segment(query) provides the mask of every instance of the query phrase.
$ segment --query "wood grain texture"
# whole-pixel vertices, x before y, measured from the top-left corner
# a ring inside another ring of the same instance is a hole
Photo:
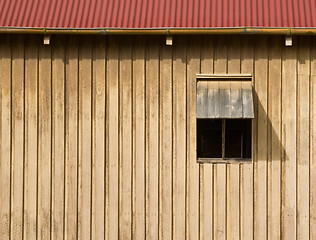
[[[146,52],[146,238],[152,239],[157,237],[159,232],[159,202],[158,189],[159,185],[159,113],[159,67],[158,63],[159,55],[158,43],[151,46],[147,45]],[[150,42],[155,43],[156,39]]]
[[[213,164],[200,164],[200,240],[207,239],[213,239],[213,230],[212,232],[213,226]],[[211,38],[201,38],[201,73],[208,74],[213,73],[214,51],[214,40]],[[210,106],[208,112],[212,112],[216,110],[211,106]],[[211,107],[213,111],[210,110]],[[210,93],[208,96],[210,97]]]
[[[119,236],[119,74],[118,70],[119,58],[119,48],[117,40],[114,36],[109,39],[109,47],[107,69],[107,75],[108,83],[107,81],[108,109],[108,153],[107,159],[109,163],[108,172],[108,198],[109,196],[108,205],[108,217],[106,223],[108,226],[108,234],[107,239],[117,239]]]
[[[133,180],[133,239],[145,239],[145,223],[146,219],[145,202],[145,186],[146,182],[145,171],[145,123],[146,119],[145,114],[145,104],[146,100],[145,89],[145,50],[143,46],[145,44],[144,39],[138,38],[134,40],[133,61],[133,109]]]
[[[219,106],[219,118],[231,118],[231,109],[230,105],[231,103],[231,99],[230,82],[229,81],[220,81],[219,84]]]
[[[309,206],[310,212],[310,225],[309,223],[310,237],[312,240],[316,239],[316,49],[315,38],[313,38],[311,44],[311,65],[310,88],[310,95],[311,93],[310,100],[311,98],[310,107],[310,114],[311,112],[310,121],[310,142],[311,146],[309,150],[310,154],[310,169],[309,173],[310,177],[310,208]]]
[[[227,178],[226,179],[227,173],[227,168],[226,164],[215,164],[214,169],[214,205],[213,207],[214,211],[213,216],[214,222],[213,233],[214,239],[226,239],[227,233],[226,228],[227,230],[227,200],[226,196],[227,192],[226,184]],[[219,36],[216,40],[216,47],[214,57],[214,73],[219,74],[227,74],[227,39],[223,36]],[[222,111],[220,108],[218,112]]]
[[[240,118],[254,118],[253,97],[252,82],[248,80],[243,79],[242,81],[228,81],[204,80],[202,79],[197,82],[196,87],[196,118],[202,119],[213,118],[231,118],[235,119]]]
[[[173,137],[172,132],[172,95],[172,49],[168,46],[164,46],[160,48],[160,114],[160,156],[161,162],[160,161],[159,189],[159,227],[160,225],[159,234],[159,239],[172,239],[172,211],[173,207],[172,202],[172,197],[173,193],[171,184],[172,180],[172,141]]]
[[[282,143],[284,148],[282,166],[282,188],[283,192],[282,201],[282,228],[283,232],[282,237],[285,239],[295,239],[297,231],[296,230],[297,223],[296,219],[297,203],[296,199],[297,179],[296,181],[297,174],[296,161],[297,153],[296,144],[297,130],[296,128],[297,120],[296,116],[297,112],[297,58],[297,50],[295,45],[293,48],[285,48],[283,52],[282,63],[282,88],[282,100],[283,104],[282,113]]]
[[[119,36],[55,36],[50,45],[42,45],[42,36],[4,36],[0,40],[0,227],[1,239],[220,239],[316,239],[315,203],[316,195],[315,142],[316,63],[315,36],[295,36],[293,47],[285,47],[283,36],[175,36],[173,46],[165,46],[165,37],[135,36],[123,38]],[[240,117],[240,99],[246,84],[253,91],[254,113],[252,138],[253,142],[252,162],[202,163],[196,159],[196,119],[200,111],[204,117],[222,116]],[[205,79],[204,75],[196,82],[196,74],[214,74],[252,74],[251,82],[230,79],[225,81]],[[219,89],[227,91],[221,106]],[[217,99],[218,103],[213,104],[207,99]],[[200,110],[199,103],[203,101],[205,105]]]
[[[52,53],[52,213],[51,220],[52,224],[51,239],[62,239],[64,231],[64,162],[65,164],[64,157],[65,148],[64,141],[65,130],[64,121],[65,123],[64,114],[64,110],[65,88],[64,77],[65,73],[64,62],[65,57],[64,48],[61,41],[59,41],[53,46]]]
[[[185,40],[179,38],[177,46],[175,46],[173,57],[173,71],[178,73],[173,75],[173,147],[173,238],[178,239],[186,239],[186,161],[187,157],[186,148],[186,52],[183,48],[185,47]]]
[[[131,39],[127,38],[123,44],[123,46],[120,51],[120,124],[120,209],[120,238],[125,239],[131,239],[132,235],[132,183],[132,134],[132,63],[131,65],[132,58],[131,53],[132,55]]]
[[[209,81],[198,81],[196,87],[196,118],[207,118],[210,116],[208,115],[214,116],[214,102],[213,89],[208,87],[209,83]],[[208,104],[211,103],[213,104]]]
[[[52,88],[51,81],[51,46],[39,46],[39,82],[38,89],[39,87],[38,114],[38,201],[38,224],[37,239],[46,239],[50,238],[51,226],[51,159],[52,141],[51,134],[52,130],[51,111],[52,107],[51,88]]]
[[[93,104],[92,108],[93,112],[93,145],[92,152],[93,150],[92,188],[92,223],[91,230],[92,232],[91,239],[105,239],[105,178],[106,180],[105,171],[105,140],[106,128],[105,124],[106,118],[106,69],[106,41],[101,36],[95,40],[93,52],[93,96]]]
[[[254,186],[253,182],[254,178],[253,171],[253,164],[242,164],[240,171],[240,232],[239,234],[241,239],[253,239],[254,227],[253,215],[254,203],[253,199],[254,197]],[[254,68],[254,43],[253,39],[243,38],[241,40],[241,73],[248,74],[253,74]],[[256,129],[255,118],[252,121],[252,144],[253,142],[252,151],[252,163],[254,160],[254,156],[256,143],[254,137],[256,133]],[[256,98],[254,98],[254,103],[256,103]]]
[[[69,43],[72,47],[67,49],[66,56],[66,93],[65,119],[66,128],[65,135],[65,215],[65,231],[64,235],[65,239],[77,239],[77,212],[78,204],[77,200],[78,194],[77,195],[78,183],[78,114],[79,94],[78,89],[79,75],[78,77],[79,61],[79,47],[78,40],[75,38],[69,40],[68,45]]]
[[[310,78],[310,58],[309,39],[302,38],[299,42],[298,49],[298,57],[297,77],[298,75],[297,92],[298,96],[297,99],[298,103],[297,116],[297,239],[309,239],[310,236],[309,231],[309,170],[310,157],[309,153],[310,141],[310,128],[309,124],[310,114],[309,108],[310,98],[310,88],[309,84]]]
[[[189,44],[187,56],[187,82],[186,80],[187,88],[187,133],[186,137],[187,141],[187,167],[187,211],[186,209],[187,226],[186,235],[187,239],[199,239],[199,191],[200,193],[199,184],[199,165],[196,161],[197,157],[196,152],[196,73],[199,73],[200,69],[200,38],[188,39],[191,44]]]
[[[231,95],[230,107],[231,117],[234,118],[242,118],[243,116],[243,109],[247,107],[245,106],[243,106],[243,95],[242,82],[236,81],[232,81],[230,82],[231,86],[231,90],[230,97]],[[239,64],[240,66],[240,63]]]
[[[91,146],[92,148],[92,112],[91,108],[92,88],[92,75],[91,71],[92,63],[92,47],[91,40],[90,38],[84,39],[82,44],[79,48],[79,110],[79,135],[78,150],[79,154],[78,165],[78,239],[90,239],[91,235],[91,175],[92,153]]]
[[[12,86],[11,78],[12,74],[11,67],[11,47],[10,40],[7,36],[7,38],[1,40],[1,45],[0,52],[1,56],[0,73],[1,80],[0,81],[0,109],[1,115],[0,124],[0,159],[1,157],[0,166],[0,203],[0,218],[2,219],[0,222],[0,232],[1,236],[5,239],[10,239],[10,228],[11,214],[10,210],[11,202],[10,184],[11,178],[11,134],[11,100],[12,102],[11,93],[11,84]]]
[[[268,99],[268,94],[267,90],[268,86],[268,77],[267,73],[268,69],[268,39],[265,37],[259,39],[255,51],[255,90],[257,94],[257,104],[256,102],[257,114],[256,118],[257,124],[257,140],[254,158],[255,177],[254,182],[255,186],[254,193],[254,237],[257,239],[265,239],[267,236],[267,193],[267,165],[268,157],[267,144],[268,140],[267,135],[267,123],[268,119],[267,114],[268,107],[267,103]]]
[[[240,200],[239,196],[240,188],[240,179],[239,164],[228,164],[227,167],[227,232],[227,239],[239,239],[240,220]],[[242,95],[243,89],[241,89],[242,83],[238,81],[229,81],[230,87],[230,117],[233,118],[242,117],[244,108],[242,99]],[[241,61],[241,51],[239,47],[240,43],[240,39],[234,39],[230,45],[228,49],[228,74],[233,74],[240,73]]]
[[[38,48],[36,39],[30,39],[27,43],[27,48],[25,52],[25,162],[24,195],[24,234],[23,232],[24,239],[36,239],[37,215],[37,200],[37,149],[37,128],[38,114],[37,110],[38,102]]]
[[[270,49],[269,54],[269,79],[268,86],[269,84],[268,115],[268,147],[269,151],[268,158],[268,239],[279,239],[281,236],[281,210],[280,212],[281,204],[281,160],[282,155],[281,134],[281,111],[282,105],[280,92],[282,87],[281,77],[281,73],[279,70],[281,67],[281,50],[279,46],[282,42],[282,38],[276,37],[273,42],[269,44]]]
[[[248,81],[242,81],[241,86],[242,84],[242,112],[243,118],[253,118],[255,117],[254,112],[254,102],[252,82]]]
[[[12,99],[13,97],[12,106],[12,128],[11,165],[12,163],[11,172],[11,239],[21,239],[23,232],[23,193],[24,169],[24,76],[23,72],[24,66],[24,40],[22,37],[18,37],[15,41],[16,46],[12,51]]]

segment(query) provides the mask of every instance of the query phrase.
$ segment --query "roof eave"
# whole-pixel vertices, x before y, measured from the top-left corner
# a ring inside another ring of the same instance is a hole
[[[316,28],[289,28],[257,27],[247,27],[225,28],[38,28],[16,27],[0,27],[0,33],[9,33],[32,34],[91,34],[95,35],[99,34],[104,35],[148,35],[169,35],[204,34],[208,35],[217,34],[265,34],[288,35],[316,35]]]

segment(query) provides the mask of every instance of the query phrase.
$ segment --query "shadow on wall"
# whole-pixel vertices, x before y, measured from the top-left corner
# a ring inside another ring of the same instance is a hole
[[[282,119],[281,104],[279,107],[278,112],[273,115],[271,113],[271,106],[263,106],[262,102],[259,99],[257,94],[255,90],[253,90],[254,104],[255,117],[253,121],[253,161],[276,161],[289,160],[286,151],[285,147],[282,141]],[[281,92],[279,97],[281,98]]]

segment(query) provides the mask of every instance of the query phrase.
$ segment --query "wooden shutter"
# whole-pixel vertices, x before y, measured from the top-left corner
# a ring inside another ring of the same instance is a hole
[[[253,97],[252,89],[252,85],[251,81],[229,81],[225,80],[221,81],[207,80],[197,81],[197,118],[254,118]]]

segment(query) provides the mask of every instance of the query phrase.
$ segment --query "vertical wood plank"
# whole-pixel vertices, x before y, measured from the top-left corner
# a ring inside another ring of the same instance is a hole
[[[92,62],[92,46],[91,39],[84,39],[79,51],[79,159],[78,172],[79,170],[78,179],[78,239],[90,239],[91,207],[91,170],[92,154],[91,150],[92,144],[92,120],[91,118],[92,114],[91,110],[92,78],[91,66]]]
[[[214,211],[213,215],[214,222],[214,226],[213,233],[214,239],[226,239],[226,234],[227,234],[226,230],[227,226],[226,224],[227,220],[226,212],[227,208],[226,187],[226,177],[227,173],[226,164],[215,164],[214,169],[214,205],[213,207]],[[225,36],[219,36],[216,40],[216,46],[214,60],[214,73],[219,74],[227,74],[227,45]]]
[[[241,239],[253,239],[253,230],[254,226],[253,219],[253,199],[254,195],[253,178],[253,168],[254,156],[252,153],[252,164],[241,164],[240,181],[240,235]],[[247,37],[242,38],[241,53],[241,73],[248,74],[253,74],[254,56],[254,51],[253,40],[247,36]],[[255,119],[252,122],[253,134],[255,126]],[[255,145],[255,141],[252,137],[253,148]]]
[[[132,48],[131,39],[127,38],[119,43],[123,46],[120,51],[120,124],[120,213],[119,211],[120,219],[120,231],[119,236],[123,239],[131,239],[132,229],[132,184],[131,185],[132,177],[132,77],[131,61],[132,59]]]
[[[227,54],[227,68],[228,74],[240,74],[241,70],[241,43],[240,38],[232,38],[228,47]]]
[[[93,165],[92,200],[92,239],[104,239],[105,235],[105,163],[105,116],[105,106],[106,76],[106,52],[105,47],[106,41],[103,36],[96,38],[93,53],[93,96],[93,138]]]
[[[108,101],[108,122],[109,126],[108,133],[108,160],[109,164],[108,175],[108,198],[109,196],[108,205],[108,218],[106,222],[108,226],[108,239],[118,239],[119,221],[119,76],[118,67],[119,49],[116,37],[109,37],[108,56],[107,73],[108,85],[107,89]]]
[[[298,82],[297,86],[298,88],[298,92],[297,127],[297,175],[297,225],[297,239],[309,239],[309,190],[309,161],[310,163],[309,154],[310,143],[309,108],[310,99],[309,92],[310,70],[310,48],[309,39],[305,37],[301,37],[299,40],[298,49],[298,66],[297,70]]]
[[[196,161],[197,158],[196,153],[196,74],[200,73],[200,39],[196,37],[192,37],[190,45],[188,42],[187,65],[187,134],[186,136],[187,140],[187,147],[186,145],[187,153],[187,210],[186,214],[187,222],[187,239],[199,239],[199,191],[200,193],[199,184],[199,165]]]
[[[50,224],[51,214],[51,142],[51,111],[52,108],[51,103],[51,65],[51,46],[39,46],[39,98],[38,107],[39,111],[38,116],[38,142],[39,140],[38,149],[38,235],[38,239],[49,239],[50,235],[51,223]]]
[[[281,203],[281,154],[282,149],[281,140],[281,74],[281,44],[283,44],[281,37],[276,37],[271,39],[269,46],[269,81],[268,118],[268,152],[269,150],[268,159],[268,239],[280,239],[281,235],[280,225],[281,223],[281,217],[280,213]]]
[[[283,191],[282,200],[282,237],[285,239],[296,239],[296,205],[296,191],[297,187],[296,182],[296,158],[297,154],[296,147],[296,139],[297,135],[296,130],[296,117],[297,111],[296,107],[297,101],[297,64],[296,60],[297,56],[297,49],[295,45],[293,47],[284,49],[282,59],[282,100],[283,104],[282,111],[282,142],[285,149],[284,152],[282,170],[282,181],[283,179],[282,187]]]
[[[18,239],[22,238],[23,214],[23,204],[24,158],[24,38],[19,37],[13,42],[14,46],[12,49],[12,120],[12,141],[11,152],[12,156],[11,169],[11,239]]]
[[[24,239],[36,239],[37,225],[36,220],[37,218],[36,213],[37,211],[36,207],[37,185],[37,143],[38,145],[37,136],[37,119],[38,111],[37,113],[38,95],[37,96],[38,88],[38,48],[36,39],[30,38],[27,42],[27,46],[25,54],[25,172],[24,195],[24,234],[23,232]]]
[[[78,205],[77,200],[77,182],[78,160],[78,93],[78,64],[79,60],[78,51],[78,41],[76,38],[72,38],[68,41],[68,45],[66,51],[66,109],[65,116],[66,120],[65,145],[65,212],[65,239],[77,239],[77,209]]]
[[[255,55],[255,90],[257,94],[257,101],[256,105],[257,109],[257,142],[254,159],[254,177],[255,175],[254,184],[255,187],[254,192],[254,239],[263,239],[267,238],[267,159],[268,161],[267,146],[268,141],[267,134],[267,123],[268,83],[267,85],[268,79],[268,37],[260,37],[256,46]]]
[[[139,37],[134,40],[133,59],[133,239],[145,239],[145,176],[145,103],[146,99],[145,90],[145,51],[143,39]]]
[[[213,239],[213,178],[213,164],[200,164],[200,240],[207,239]],[[201,73],[213,73],[213,67],[214,45],[214,37],[208,38],[201,40]]]
[[[214,101],[213,99],[213,95],[211,89],[208,88],[209,81],[198,81],[196,84],[196,118],[206,118],[210,113],[210,115],[214,115],[214,105],[212,104],[208,104],[210,99]],[[210,95],[209,93],[210,91]]]
[[[64,47],[60,39],[53,47],[52,54],[52,218],[51,239],[62,239],[64,230],[64,160],[64,121],[64,75],[65,77],[64,68]]]
[[[310,239],[316,239],[316,50],[315,37],[312,37],[311,42],[311,67],[310,90],[311,95],[310,98],[310,114],[311,112],[310,121],[310,142],[311,146],[310,151],[310,190],[310,219],[309,217],[310,222],[309,226],[310,234]]]
[[[158,195],[159,171],[159,145],[158,147],[159,139],[159,74],[159,67],[158,63],[159,55],[158,41],[149,39],[151,42],[150,47],[146,48],[146,238],[153,239],[158,238],[159,226],[158,227],[159,217],[158,215],[159,211]]]
[[[214,103],[215,104],[209,104],[208,107],[208,116],[209,118],[216,117],[214,118],[219,118],[220,114],[220,103],[219,105],[220,99],[220,95],[218,90],[219,88],[219,81],[208,81],[208,90],[207,97],[210,98],[211,98]]]
[[[220,118],[220,91],[218,91],[220,86],[220,81],[208,81],[208,97],[210,97],[212,98],[214,102],[213,107],[210,104],[208,107],[208,117],[210,118],[215,116],[215,118]],[[210,114],[214,113],[213,114],[213,115]]]
[[[137,41],[135,49],[125,44],[119,54],[117,39],[111,38],[107,65],[104,40],[97,43],[92,56],[91,42],[83,43],[78,57],[78,45],[74,39],[65,49],[62,45],[38,46],[26,40],[27,48],[23,47],[22,38],[13,41],[12,72],[11,67],[11,50],[9,42],[1,45],[0,86],[0,218],[0,234],[3,239],[13,238],[40,239],[69,239],[102,239],[133,238],[137,239],[148,238],[211,239],[236,238],[251,239],[255,238],[316,239],[315,226],[315,130],[315,46],[310,50],[308,38],[300,38],[298,47],[284,48],[283,59],[281,63],[281,37],[260,39],[256,51],[256,61],[254,67],[252,38],[247,36],[241,48],[241,57],[237,57],[239,51],[227,50],[225,37],[219,36],[215,50],[214,73],[238,73],[238,65],[242,73],[251,73],[255,68],[256,118],[254,126],[254,173],[252,164],[235,165],[209,164],[197,167],[195,152],[195,74],[200,71],[206,73],[213,73],[213,44],[207,39],[202,47],[200,60],[198,38],[194,38],[191,46],[180,39],[174,47],[164,46],[159,51],[157,42],[145,53],[144,42]]]
[[[231,118],[231,113],[230,104],[231,100],[230,93],[230,81],[219,81],[219,102],[218,100],[219,106],[218,104],[219,114],[220,118]]]
[[[240,184],[239,168],[239,164],[234,163],[227,165],[227,239],[239,239],[240,221],[239,210],[240,202],[239,195],[240,189],[239,182]],[[228,50],[228,73],[233,74],[240,74],[241,64],[241,60],[240,43],[239,39],[234,38],[231,43]],[[241,98],[241,83],[237,84],[236,82],[231,81],[230,100],[230,104],[237,103],[234,106],[238,105],[237,99]],[[237,115],[233,109],[230,109],[232,118],[238,116],[238,109],[241,114],[242,112],[242,107],[236,109],[237,111]]]
[[[239,81],[231,81],[231,95],[230,93],[231,99],[231,106],[230,104],[231,112],[231,117],[234,118],[242,118],[244,110],[243,107],[244,107],[243,102],[243,96],[244,98],[246,94],[243,94],[244,90],[242,92],[242,86],[243,84]],[[253,103],[251,98],[251,100],[249,102],[251,101],[251,105]],[[246,82],[245,80],[244,82]]]
[[[243,104],[242,114],[244,118],[254,118],[254,106],[255,100],[253,97],[253,87],[251,82],[247,81],[242,81],[242,85],[241,83],[243,89],[242,92],[242,106]]]
[[[1,157],[0,166],[0,220],[0,234],[5,240],[10,238],[10,199],[11,193],[10,194],[11,159],[11,93],[11,45],[8,37],[1,40],[0,55],[0,115],[0,159]]]
[[[110,232],[109,226],[110,228],[109,219],[110,215],[109,204],[109,173],[110,166],[109,157],[109,142],[110,144],[109,137],[109,93],[108,95],[109,87],[108,71],[109,67],[109,38],[107,38],[106,49],[106,63],[105,76],[106,80],[105,87],[105,239],[109,239]]]
[[[173,74],[173,150],[173,224],[173,238],[178,239],[185,239],[186,235],[186,218],[185,214],[186,208],[186,201],[185,197],[186,193],[186,52],[185,41],[183,38],[179,38],[176,45],[174,46],[173,61],[173,72],[177,74]]]
[[[159,187],[159,211],[159,239],[172,239],[172,198],[173,194],[172,187],[172,122],[172,54],[172,47],[164,45],[160,48],[160,114],[160,157],[161,161],[160,164]]]

